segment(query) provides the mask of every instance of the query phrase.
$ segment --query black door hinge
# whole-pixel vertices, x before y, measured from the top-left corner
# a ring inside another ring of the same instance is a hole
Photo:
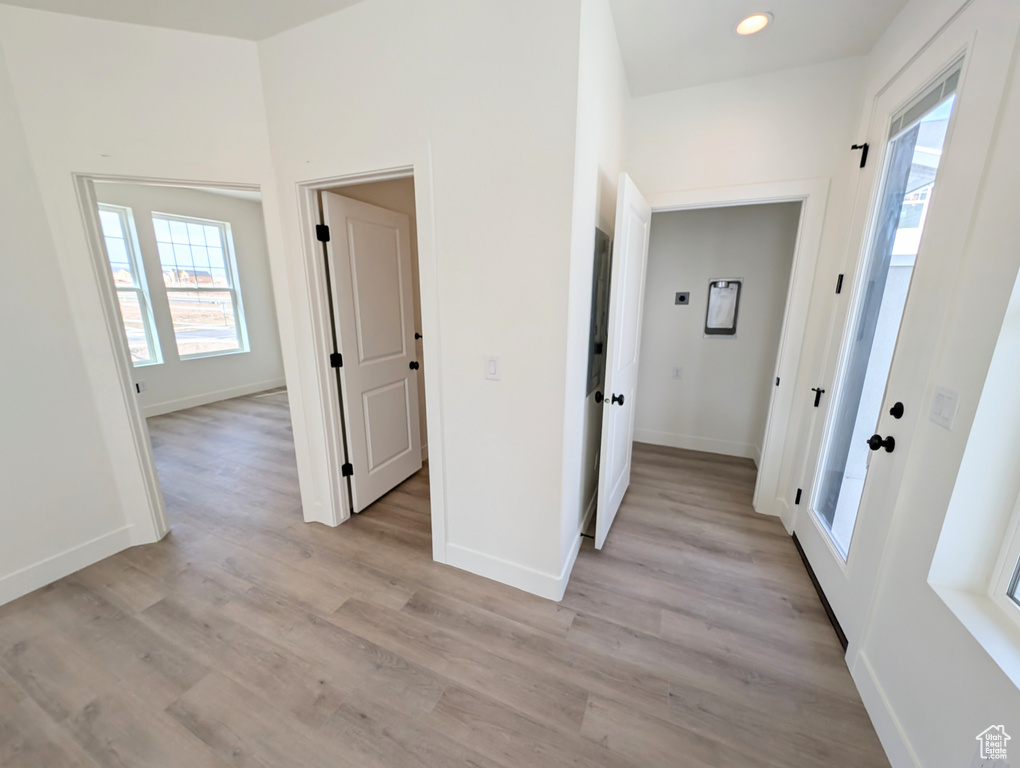
[[[338,353],[330,353],[330,366],[333,368],[339,368],[343,367],[343,363],[342,354]]]
[[[330,231],[328,225],[318,224],[316,226],[316,237],[319,242],[330,242]]]
[[[802,493],[802,489],[798,488],[796,493],[795,500],[795,505],[799,505],[801,501]]]
[[[869,144],[865,142],[866,143],[852,145],[851,149],[855,151],[857,150],[861,150],[860,168],[865,168],[869,151]]]
[[[838,276],[835,293],[840,295],[843,285],[844,276],[841,272]]]
[[[826,390],[819,388],[812,388],[812,391],[815,392],[814,405],[815,408],[819,407],[822,393],[823,395]]]
[[[354,469],[352,464],[348,462],[342,465],[342,477],[349,477],[354,475]]]

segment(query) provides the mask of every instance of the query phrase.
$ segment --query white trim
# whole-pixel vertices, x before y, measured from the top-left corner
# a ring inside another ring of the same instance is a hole
[[[794,202],[802,202],[802,207],[785,306],[774,375],[780,378],[781,386],[772,388],[765,431],[760,452],[747,454],[748,459],[758,457],[758,471],[753,500],[754,509],[760,513],[775,515],[778,511],[782,459],[788,436],[798,434],[802,414],[794,412],[794,391],[807,329],[808,314],[816,270],[819,259],[830,185],[829,178],[773,182],[730,187],[674,191],[649,195],[648,200],[654,212]]]
[[[130,526],[124,526],[26,567],[0,578],[0,606],[7,603],[125,549],[134,543]]]
[[[296,188],[303,259],[302,275],[312,317],[311,347],[318,350],[333,349],[324,272],[322,268],[322,244],[315,237],[315,225],[321,223],[318,195],[320,191],[361,184],[404,178],[414,178],[418,250],[419,288],[422,317],[423,355],[425,360],[434,361],[425,367],[424,378],[430,466],[430,494],[433,558],[437,562],[447,562],[444,444],[442,401],[441,333],[439,303],[439,285],[435,235],[434,188],[431,146],[427,145],[421,155],[411,164],[374,171],[355,173],[298,182]],[[315,521],[335,527],[350,519],[351,511],[340,469],[345,460],[340,399],[335,373],[328,365],[328,357],[324,354],[316,357],[313,399],[325,431],[325,444],[320,446],[325,471],[316,481],[328,487],[327,503],[316,510],[304,507],[305,522]]]
[[[850,671],[858,691],[892,768],[922,768],[922,765],[888,699],[867,657],[863,651],[858,654],[855,662]]]
[[[690,435],[662,432],[651,430],[635,429],[634,440],[638,442],[683,449],[750,459],[760,459],[760,452],[757,447],[749,444]]]
[[[446,548],[447,559],[446,564],[557,602],[561,600],[565,591],[571,571],[581,546],[581,538],[578,534],[572,546],[562,570],[558,575],[543,572],[453,543],[447,543]]]
[[[142,409],[146,418],[235,398],[264,392],[286,386],[286,380],[282,377],[199,394],[177,399],[147,405]]]

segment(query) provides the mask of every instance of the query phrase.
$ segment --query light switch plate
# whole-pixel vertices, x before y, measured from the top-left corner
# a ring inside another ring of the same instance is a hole
[[[959,404],[959,393],[942,386],[938,386],[935,391],[929,417],[931,421],[951,431],[956,416]]]
[[[498,381],[501,379],[501,367],[500,358],[497,356],[490,355],[486,356],[485,367],[485,379],[489,380]]]

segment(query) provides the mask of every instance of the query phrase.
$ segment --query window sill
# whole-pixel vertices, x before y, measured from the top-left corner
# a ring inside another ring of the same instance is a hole
[[[247,349],[237,349],[225,351],[204,353],[179,357],[181,362],[211,358],[230,356],[249,353],[251,351]]]
[[[933,584],[932,587],[938,596],[1016,686],[1020,689],[1020,625],[1013,621],[991,597],[974,593]]]

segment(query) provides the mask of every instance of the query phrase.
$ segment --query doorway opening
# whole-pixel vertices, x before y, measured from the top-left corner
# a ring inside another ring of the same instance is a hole
[[[432,531],[424,377],[425,371],[414,176],[396,177],[318,189],[318,199],[328,324],[344,455],[343,475],[349,511],[393,523],[429,537]]]
[[[256,188],[201,186],[179,183],[93,178],[87,214],[96,233],[114,315],[129,358],[130,380],[164,506],[164,531],[171,523],[185,539],[185,529],[246,541],[257,528],[283,529],[302,518],[295,457],[261,197]]]

